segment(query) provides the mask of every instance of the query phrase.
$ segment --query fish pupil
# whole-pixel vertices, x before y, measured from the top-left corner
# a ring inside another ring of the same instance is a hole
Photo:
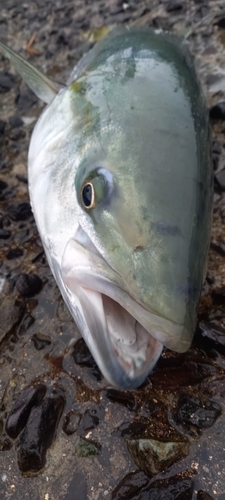
[[[86,207],[90,207],[90,206],[92,202],[92,185],[90,184],[88,184],[84,186],[82,193],[82,199],[85,206]]]

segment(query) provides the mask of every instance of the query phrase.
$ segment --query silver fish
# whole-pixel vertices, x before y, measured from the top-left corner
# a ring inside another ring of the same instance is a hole
[[[66,303],[95,359],[107,380],[115,386],[127,389],[139,386],[150,372],[159,358],[164,345],[178,353],[189,349],[196,323],[197,308],[206,268],[210,236],[212,204],[212,169],[210,151],[210,129],[206,105],[186,43],[171,34],[154,31],[147,28],[121,28],[110,33],[87,54],[73,71],[65,87],[60,88],[1,43],[2,52],[9,58],[35,93],[48,104],[35,126],[30,144],[28,161],[29,189],[32,208],[49,264]]]

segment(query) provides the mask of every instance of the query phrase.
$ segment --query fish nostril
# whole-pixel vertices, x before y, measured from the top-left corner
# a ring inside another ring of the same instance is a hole
[[[135,247],[134,251],[135,253],[140,252],[144,250],[144,246],[139,245]]]

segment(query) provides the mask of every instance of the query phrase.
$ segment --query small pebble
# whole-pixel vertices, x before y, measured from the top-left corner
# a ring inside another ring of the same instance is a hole
[[[20,275],[16,281],[15,285],[20,294],[24,297],[31,297],[37,294],[41,291],[42,287],[42,280],[35,274],[26,274],[24,273]]]
[[[18,116],[11,116],[10,118],[9,116],[9,121],[12,128],[15,128],[20,127],[24,124],[23,123],[22,119]]]
[[[215,105],[210,108],[210,118],[213,120],[225,120],[225,101],[220,101]]]
[[[24,203],[19,203],[8,207],[8,214],[11,219],[15,221],[24,221],[29,219],[32,215],[31,207],[29,202],[22,202]]]
[[[6,254],[6,258],[9,260],[17,259],[18,258],[22,256],[23,254],[23,250],[19,248],[15,248],[15,249],[8,250],[10,251]]]

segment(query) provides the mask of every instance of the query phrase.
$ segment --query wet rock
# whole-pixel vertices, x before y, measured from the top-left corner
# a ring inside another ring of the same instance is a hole
[[[81,414],[79,413],[75,410],[71,410],[66,416],[64,420],[63,426],[63,430],[68,436],[73,434],[77,431],[81,418]]]
[[[35,274],[26,274],[24,273],[20,275],[16,281],[15,285],[20,294],[24,297],[31,297],[37,294],[41,291],[42,287],[42,280]]]
[[[46,336],[42,334],[35,334],[32,336],[32,340],[34,344],[34,346],[38,351],[42,350],[48,346],[51,345],[51,340]]]
[[[3,135],[5,130],[6,122],[2,120],[0,120],[0,135]]]
[[[16,300],[10,296],[6,296],[5,298],[1,300],[0,305],[0,319],[1,317],[0,326],[0,343],[4,338],[4,337],[12,331],[14,327],[18,324],[22,317],[24,312],[24,303],[20,300]]]
[[[225,396],[225,379],[222,375],[222,377],[218,377],[218,378],[207,383],[205,381],[201,386],[202,391],[203,391],[211,396],[215,397],[213,396],[224,398]]]
[[[25,183],[23,184],[28,184],[28,180],[27,177],[24,176],[20,174],[17,174],[16,177],[19,181]]]
[[[89,369],[89,374],[93,376],[95,380],[99,381],[102,379],[102,375],[93,357],[84,340],[81,338],[75,343],[74,348],[72,355],[76,364],[78,365],[87,367],[91,369],[90,371]]]
[[[9,436],[13,439],[17,438],[20,433],[25,426],[27,422],[32,408],[41,402],[45,394],[46,390],[46,386],[43,384],[37,384],[39,385],[30,386],[23,389],[20,394],[14,406],[7,419],[6,424],[6,431]]]
[[[99,425],[100,420],[102,420],[104,416],[105,411],[103,407],[95,405],[91,408],[85,411],[85,412],[82,418],[81,424],[80,426],[82,430],[86,432],[87,431],[93,429]]]
[[[142,471],[135,471],[137,472],[132,472],[126,475],[113,491],[112,494],[112,500],[132,500],[136,494],[140,495],[142,489],[146,487],[149,481],[148,476]]]
[[[161,422],[166,421],[167,421],[167,409],[163,403],[155,399],[151,399],[149,400],[144,402],[144,403],[141,410],[141,414],[145,417],[153,419],[160,419]]]
[[[106,391],[106,397],[113,402],[123,405],[131,411],[135,411],[137,406],[136,401],[134,397],[131,393],[121,391],[111,388]]]
[[[45,399],[39,406],[32,409],[27,424],[20,437],[18,452],[18,466],[22,472],[36,472],[42,469],[46,462],[46,454],[47,450],[51,445],[54,438],[58,423],[62,413],[65,401],[62,395],[56,395]]]
[[[0,72],[0,93],[4,93],[10,91],[12,87],[13,87],[16,80],[16,77],[12,74],[6,71],[2,71],[4,72]]]
[[[29,111],[32,107],[38,103],[38,99],[35,95],[31,90],[27,88],[28,89],[21,90],[19,94],[16,96],[16,100],[15,101],[17,105],[19,111],[24,112],[25,112]]]
[[[125,422],[116,429],[116,433],[120,435],[122,437],[141,438],[147,429],[148,427],[148,423],[146,422],[137,421],[130,423]]]
[[[163,368],[149,377],[155,389],[156,388],[170,388],[185,387],[189,385],[194,385],[200,382],[206,378],[212,376],[216,373],[216,369],[212,365],[200,363],[188,362],[184,361],[181,366],[173,368],[174,367]]]
[[[34,322],[35,320],[33,316],[29,314],[26,314],[24,317],[22,322],[18,330],[18,335],[20,336],[24,335],[29,328]]]
[[[217,141],[213,141],[212,148],[212,153],[215,154],[220,155],[222,152],[222,148],[221,144]]]
[[[169,12],[179,11],[182,10],[183,6],[181,2],[178,0],[170,0],[166,6],[166,11]]]
[[[210,108],[210,118],[214,120],[225,120],[225,101],[223,100],[222,100],[215,105]]]
[[[74,492],[77,491],[79,492],[79,498],[80,500],[84,500],[88,498],[87,486],[87,482],[85,476],[81,473],[76,472],[73,476],[72,480],[69,485],[69,487],[66,494],[63,498],[63,500],[75,500],[74,496]]]
[[[11,116],[10,118],[9,116],[9,121],[12,128],[15,128],[23,126],[23,120],[18,116]]]
[[[219,27],[223,29],[225,29],[225,17],[222,17],[217,21],[214,23]]]
[[[19,248],[15,248],[10,250],[9,250],[6,255],[6,257],[9,261],[10,260],[16,259],[22,256],[23,254],[23,250]]]
[[[225,330],[221,328],[218,328],[218,326],[213,324],[214,323],[209,323],[205,321],[201,321],[198,326],[198,328],[194,340],[195,345],[196,345],[210,357],[215,357],[215,352],[219,352],[221,355],[225,356]]]
[[[80,437],[77,441],[75,446],[75,450],[78,456],[82,457],[86,457],[98,455],[99,454],[101,449],[101,445],[98,442],[84,438]]]
[[[215,177],[215,180],[218,185],[223,192],[225,189],[225,170],[221,170]]]
[[[11,449],[13,445],[12,441],[7,437],[3,435],[0,438],[0,451],[7,451]]]
[[[17,141],[25,137],[25,131],[23,129],[19,128],[15,128],[10,132],[9,136],[11,140],[16,141]]]
[[[206,492],[202,490],[200,490],[197,495],[197,500],[214,500],[213,497]]]
[[[93,357],[85,342],[81,337],[74,345],[73,356],[75,363],[79,365],[88,367],[92,367],[95,362]]]
[[[186,442],[173,442],[175,441],[168,442],[151,439],[131,439],[125,438],[128,450],[138,468],[153,476],[167,469],[173,464],[188,455],[189,448],[189,444]]]
[[[0,227],[0,239],[7,239],[11,236],[11,232],[5,229],[1,229]]]
[[[15,221],[23,221],[28,220],[31,216],[32,218],[32,213],[30,203],[26,202],[22,202],[24,203],[19,203],[8,207],[8,214],[11,219]]]
[[[208,428],[212,426],[221,414],[222,410],[218,403],[210,400],[204,403],[197,398],[192,396],[182,396],[178,401],[175,419],[178,423],[180,423],[185,427],[189,428],[191,425],[197,427],[199,430]]]
[[[192,479],[190,478],[181,479],[179,476],[175,476],[168,479],[153,482],[143,493],[142,491],[137,500],[192,500],[193,496],[194,483]]]

